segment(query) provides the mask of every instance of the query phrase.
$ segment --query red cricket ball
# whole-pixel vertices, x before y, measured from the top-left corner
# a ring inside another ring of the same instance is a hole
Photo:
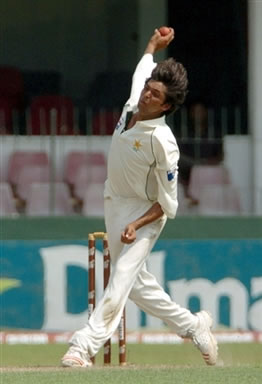
[[[165,36],[169,34],[170,32],[170,28],[166,27],[167,26],[163,26],[158,29],[161,35],[161,36]]]

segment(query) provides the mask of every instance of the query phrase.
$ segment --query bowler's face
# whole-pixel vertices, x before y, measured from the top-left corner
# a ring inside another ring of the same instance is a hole
[[[141,93],[140,98],[138,104],[138,108],[140,113],[150,119],[156,118],[162,115],[164,111],[168,110],[170,108],[170,104],[165,102],[166,98],[166,86],[161,82],[155,81],[150,79],[145,85]]]

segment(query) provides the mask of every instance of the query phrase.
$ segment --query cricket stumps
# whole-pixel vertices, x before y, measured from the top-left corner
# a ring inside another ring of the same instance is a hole
[[[96,274],[96,240],[102,240],[103,248],[103,269],[104,291],[106,288],[109,280],[110,274],[110,253],[108,244],[107,233],[103,232],[96,232],[88,234],[88,247],[89,251],[88,258],[88,307],[89,317],[90,317],[95,308],[96,292],[95,280]],[[126,312],[124,308],[118,329],[119,339],[119,365],[123,366],[126,365]],[[104,345],[104,365],[111,365],[111,338]],[[95,359],[93,357],[91,362],[95,363]]]

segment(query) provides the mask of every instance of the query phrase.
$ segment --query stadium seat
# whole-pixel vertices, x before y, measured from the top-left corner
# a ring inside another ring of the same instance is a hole
[[[64,177],[64,181],[70,185],[70,187],[74,187],[76,181],[77,175],[79,169],[84,166],[88,167],[92,165],[98,165],[96,166],[106,167],[106,160],[105,156],[103,152],[96,152],[78,151],[80,152],[71,151],[67,156],[65,160]]]
[[[104,215],[104,185],[100,183],[98,184],[90,184],[86,190],[84,197],[82,213],[85,216],[92,216],[103,217]]]
[[[6,182],[1,182],[0,185],[0,216],[4,216],[15,215],[18,213],[16,209],[15,202],[10,185]]]
[[[18,179],[16,189],[16,193],[18,197],[26,201],[28,198],[30,187],[31,184],[37,182],[48,182],[50,181],[49,174],[49,170],[50,170],[48,165],[28,165],[21,169],[21,171],[18,176]]]
[[[17,122],[22,111],[24,107],[24,84],[23,77],[21,71],[17,68],[9,66],[1,66],[0,69],[0,134],[10,134],[17,133],[18,127],[17,123],[14,127],[14,117],[18,116],[17,117]]]
[[[93,184],[100,184],[104,185],[104,183],[106,179],[107,173],[107,169],[106,165],[89,164],[88,166],[86,165],[81,165],[76,173],[76,175],[74,187],[74,195],[82,200],[84,199],[86,189],[87,189],[89,185]]]
[[[112,135],[117,124],[121,114],[120,114],[119,110],[101,110],[95,114],[92,121],[92,134],[95,135]]]
[[[35,166],[48,166],[49,162],[47,153],[43,151],[27,152],[29,151],[14,151],[10,156],[8,164],[7,178],[9,183],[13,186],[16,186],[18,182],[19,176],[23,168],[34,165]]]
[[[9,99],[10,103],[16,108],[20,109],[23,105],[24,99],[24,84],[23,77],[21,71],[17,68],[9,66],[0,66],[0,97]]]
[[[74,134],[74,108],[72,100],[68,97],[60,95],[44,95],[35,97],[32,101],[30,109],[30,120],[29,125],[27,128],[27,133],[34,135],[48,135],[52,134],[61,135],[70,135]],[[54,129],[52,125],[52,124],[54,124]]]
[[[193,199],[199,200],[201,196],[202,190],[206,185],[226,185],[230,184],[230,178],[228,170],[222,165],[194,165],[191,170],[188,188],[188,193]]]
[[[13,116],[17,111],[16,107],[13,104],[12,100],[6,97],[0,97],[0,133],[1,135],[6,134],[10,134],[14,133],[13,118]]]
[[[199,197],[198,213],[202,215],[232,215],[241,214],[241,209],[239,196],[236,187],[232,185],[217,185],[209,185],[202,188],[200,199]]]
[[[68,187],[65,183],[58,182],[53,184],[49,183],[34,183],[30,185],[30,189],[26,211],[27,216],[46,216],[53,215],[57,216],[64,215],[73,215],[74,213],[72,206],[71,201],[70,195]]]

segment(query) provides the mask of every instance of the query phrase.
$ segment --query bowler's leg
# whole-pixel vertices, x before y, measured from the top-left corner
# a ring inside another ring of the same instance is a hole
[[[187,309],[180,306],[172,300],[159,284],[154,276],[148,272],[145,265],[144,265],[130,293],[129,298],[135,302],[140,308],[149,314],[161,319],[174,331],[179,335],[183,337],[187,337],[191,338],[194,344],[201,352],[205,360],[208,365],[215,365],[217,358],[217,343],[215,337],[211,334],[212,319],[209,313],[205,311],[202,311],[194,315]]]
[[[148,272],[145,265],[144,265],[136,280],[130,293],[129,297],[142,310],[151,315],[159,318],[169,326],[176,333],[181,336],[187,335],[189,330],[195,330],[197,323],[197,318],[187,309],[182,307],[175,302],[171,300],[170,296],[166,293],[156,280],[155,276]]]
[[[71,346],[69,350],[62,360],[63,365],[70,364],[75,361],[70,357],[77,355],[78,360],[85,360],[83,366],[89,366],[85,361],[90,362],[90,357],[94,356],[109,338],[113,335],[119,324],[121,316],[129,294],[136,279],[144,264],[146,259],[152,248],[152,241],[149,237],[147,232],[151,229],[146,227],[140,231],[140,236],[135,243],[124,246],[120,255],[116,261],[106,289],[102,298],[93,312],[85,327],[74,333],[70,341]]]

